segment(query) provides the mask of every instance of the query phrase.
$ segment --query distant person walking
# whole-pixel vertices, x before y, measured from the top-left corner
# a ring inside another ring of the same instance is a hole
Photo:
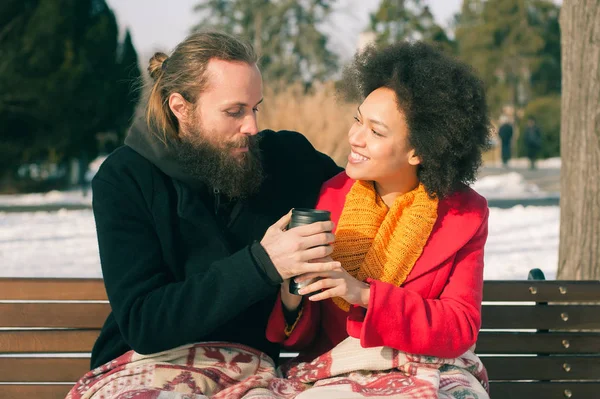
[[[501,142],[501,154],[503,166],[508,169],[508,162],[511,157],[511,149],[513,133],[513,127],[508,118],[504,114],[500,119],[500,126],[498,132]]]
[[[525,143],[527,151],[527,156],[530,161],[530,169],[535,169],[535,163],[542,144],[542,139],[541,132],[539,128],[536,123],[535,118],[529,117],[527,121],[527,127],[525,131]]]

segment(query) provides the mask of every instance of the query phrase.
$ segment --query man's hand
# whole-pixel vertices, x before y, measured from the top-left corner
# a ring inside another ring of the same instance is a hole
[[[330,261],[320,262],[314,262],[314,260],[329,256],[333,250],[329,244],[336,238],[332,232],[334,226],[332,221],[318,222],[298,227],[285,231],[291,217],[291,211],[269,228],[262,239],[261,244],[269,256],[275,267],[284,280],[306,273],[331,271],[337,267],[341,267],[339,262]]]
[[[315,278],[319,278],[319,280],[305,287],[299,291],[300,294],[305,295],[320,291],[323,291],[308,297],[310,301],[318,301],[330,298],[339,297],[354,305],[358,305],[367,308],[368,306],[370,294],[370,285],[354,278],[344,269],[340,266],[336,266],[334,270],[321,272],[308,273],[294,279],[298,282],[301,282]]]

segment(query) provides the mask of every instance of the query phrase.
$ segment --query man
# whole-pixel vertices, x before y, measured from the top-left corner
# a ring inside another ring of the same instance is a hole
[[[527,120],[527,127],[525,131],[525,135],[524,139],[527,150],[527,155],[530,161],[530,169],[535,169],[535,164],[539,150],[541,149],[542,143],[542,138],[540,130],[537,125],[534,117],[530,116]]]
[[[262,78],[251,46],[233,37],[218,33],[197,33],[178,45],[170,57],[158,52],[151,60],[149,70],[154,83],[148,102],[146,121],[135,122],[123,146],[108,157],[93,180],[93,202],[103,275],[112,310],[93,349],[91,366],[96,368],[132,350],[139,354],[151,354],[198,342],[218,341],[245,345],[277,359],[279,348],[265,339],[265,327],[282,280],[310,271],[330,270],[339,264],[329,260],[332,224],[324,222],[286,231],[290,209],[294,207],[313,207],[322,183],[341,171],[330,158],[316,151],[302,135],[292,132],[257,131],[257,112],[262,100]]]
[[[511,158],[511,150],[512,144],[513,128],[509,121],[508,117],[502,115],[500,119],[500,126],[498,132],[501,142],[501,155],[503,166],[508,169],[508,163]]]

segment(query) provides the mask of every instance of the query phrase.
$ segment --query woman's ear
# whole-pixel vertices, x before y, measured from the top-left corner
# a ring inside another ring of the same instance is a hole
[[[181,94],[177,93],[173,93],[169,96],[168,103],[169,107],[173,113],[177,118],[180,122],[184,122],[188,117],[189,107],[189,103],[185,100]]]
[[[415,166],[419,165],[422,161],[420,157],[416,155],[416,153],[414,149],[409,151],[409,157],[408,161],[410,165]]]

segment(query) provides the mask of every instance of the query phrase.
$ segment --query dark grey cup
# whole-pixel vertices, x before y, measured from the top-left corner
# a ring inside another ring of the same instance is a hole
[[[291,220],[288,226],[288,229],[321,221],[329,221],[331,216],[330,211],[302,208],[294,208],[292,212]],[[314,282],[311,280],[297,284],[292,277],[289,286],[289,292],[295,295],[299,295],[298,290]]]

